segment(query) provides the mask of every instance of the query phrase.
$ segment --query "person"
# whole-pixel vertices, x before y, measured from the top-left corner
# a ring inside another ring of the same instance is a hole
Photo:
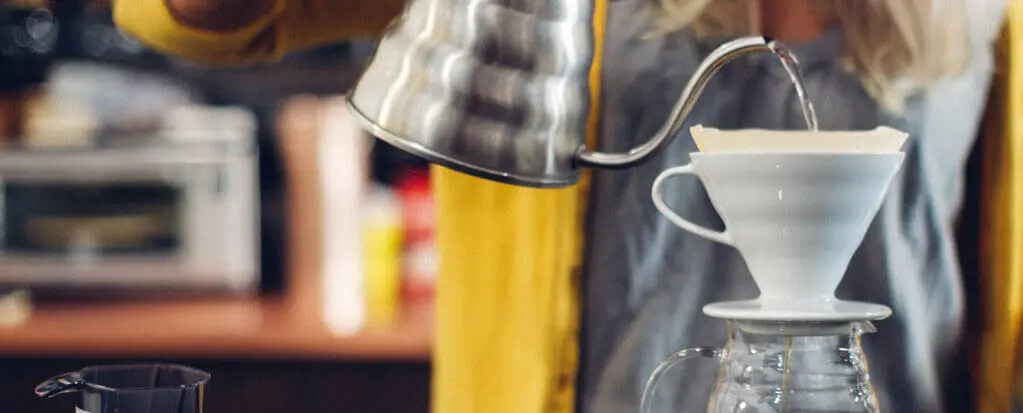
[[[936,413],[968,411],[967,401],[951,396],[966,388],[963,347],[964,294],[955,246],[954,221],[962,200],[966,160],[976,135],[992,70],[992,49],[1005,0],[970,1],[932,0],[845,1],[841,0],[605,0],[606,23],[597,27],[601,39],[599,114],[594,145],[604,151],[622,151],[644,141],[663,124],[677,95],[704,56],[728,37],[760,33],[788,43],[802,64],[804,79],[824,130],[862,130],[885,124],[910,133],[905,162],[840,287],[842,297],[888,304],[895,312],[867,342],[872,377],[883,411]],[[488,271],[454,275],[443,269],[437,305],[458,308],[461,314],[439,319],[437,360],[434,409],[443,412],[552,411],[558,388],[573,383],[578,412],[595,413],[635,411],[647,376],[664,356],[680,348],[717,343],[726,336],[725,324],[699,312],[707,302],[753,297],[757,291],[736,251],[684,233],[658,214],[649,198],[650,185],[662,169],[685,164],[695,147],[688,135],[689,126],[700,124],[721,128],[801,129],[805,127],[791,83],[776,60],[751,58],[728,64],[711,81],[680,133],[668,148],[643,165],[624,171],[593,171],[585,213],[570,198],[581,193],[497,188],[448,173],[437,179],[441,227],[488,222],[479,217],[515,218],[508,211],[519,209],[545,218],[554,229],[524,237],[522,223],[538,223],[518,217],[514,228],[495,218],[489,233],[479,229],[469,247],[444,249],[457,236],[441,228],[442,265],[475,265]],[[243,64],[275,59],[297,49],[379,32],[401,9],[400,1],[313,0],[139,0],[115,2],[115,19],[122,28],[157,49],[207,64]],[[532,256],[554,246],[571,250],[575,241],[550,234],[574,230],[566,215],[547,215],[538,205],[572,212],[586,231],[579,290],[568,295],[544,277],[572,272],[576,263]],[[657,409],[699,411],[716,372],[711,365],[695,373],[668,375]],[[668,204],[682,216],[706,223],[720,222],[698,182],[671,182]],[[481,320],[487,317],[501,318],[494,325],[472,324],[477,329],[515,331],[474,350],[452,355],[451,346],[475,333],[451,320]],[[536,302],[552,299],[538,308],[561,314],[579,305],[582,331],[563,321],[547,323],[547,313],[532,307],[512,307],[519,317],[482,301]],[[578,353],[576,376],[525,374],[533,355],[552,365],[570,365]],[[579,347],[565,346],[566,341],[525,338],[530,332],[542,336],[572,335]],[[517,392],[502,393],[505,382],[528,379]],[[527,342],[543,347],[538,352],[507,345]],[[456,186],[488,189],[454,196]],[[528,294],[538,288],[562,291],[543,297]],[[556,263],[556,273],[539,263]]]

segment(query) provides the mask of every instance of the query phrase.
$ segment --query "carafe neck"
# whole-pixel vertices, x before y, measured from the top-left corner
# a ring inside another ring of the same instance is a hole
[[[789,371],[803,361],[813,363],[817,361],[807,356],[814,354],[825,355],[838,352],[844,352],[851,356],[862,357],[862,347],[860,341],[862,334],[875,332],[873,324],[869,321],[807,322],[732,320],[729,323],[729,342],[725,349],[730,357],[738,358],[761,355],[767,352],[774,352],[784,357],[783,361]],[[856,364],[850,359],[849,367],[861,367]]]

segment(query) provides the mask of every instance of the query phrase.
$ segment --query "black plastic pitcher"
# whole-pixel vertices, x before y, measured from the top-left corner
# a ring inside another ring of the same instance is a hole
[[[76,413],[203,413],[204,388],[211,375],[203,371],[184,366],[164,364],[139,364],[135,365],[118,365],[86,367],[79,371],[62,374],[49,379],[38,385],[34,390],[39,397],[51,397],[70,392],[78,392],[80,396]]]

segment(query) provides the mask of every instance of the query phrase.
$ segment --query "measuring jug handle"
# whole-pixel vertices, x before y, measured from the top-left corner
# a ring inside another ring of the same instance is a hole
[[[86,382],[79,372],[71,372],[62,374],[49,378],[35,387],[34,391],[37,396],[47,398],[54,397],[63,394],[76,391],[86,384]]]
[[[652,401],[658,382],[669,369],[682,362],[697,357],[702,357],[713,360],[720,360],[723,353],[719,348],[696,347],[679,351],[665,358],[654,370],[649,378],[642,394],[640,405],[640,413],[652,413],[651,406]]]
[[[686,165],[678,167],[670,168],[662,172],[655,180],[652,186],[652,197],[655,207],[666,217],[673,223],[681,228],[694,234],[726,245],[734,246],[734,242],[731,234],[726,228],[724,231],[715,231],[693,223],[679,216],[667,206],[663,198],[661,188],[663,184],[667,179],[677,175],[690,175],[697,176],[691,163]]]
[[[773,53],[775,45],[770,38],[758,36],[751,36],[738,38],[723,44],[709,54],[699,65],[675,103],[668,119],[656,133],[646,142],[624,153],[607,153],[581,149],[576,156],[577,163],[582,166],[616,169],[631,167],[645,161],[667,145],[676,135],[683,125],[712,76],[726,64],[740,56],[750,53]]]

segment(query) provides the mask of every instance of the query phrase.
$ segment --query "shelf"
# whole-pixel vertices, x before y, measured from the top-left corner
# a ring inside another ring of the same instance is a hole
[[[37,305],[30,320],[20,326],[0,328],[0,357],[143,357],[348,360],[359,361],[429,361],[432,345],[432,313],[427,309],[409,311],[392,324],[369,326],[360,333],[348,336],[335,334],[324,325],[320,316],[307,307],[289,305],[285,298],[246,299],[162,302],[45,304]]]
[[[241,299],[199,299],[168,301],[139,300],[124,302],[37,303],[28,322],[14,327],[0,327],[0,357],[102,357],[276,359],[429,362],[433,339],[432,310],[428,308],[410,309],[393,322],[368,326],[356,335],[335,335],[323,322],[322,267],[323,257],[321,208],[322,201],[319,189],[317,117],[325,104],[341,104],[337,101],[302,98],[286,105],[278,133],[287,183],[287,221],[288,289],[282,296]]]

